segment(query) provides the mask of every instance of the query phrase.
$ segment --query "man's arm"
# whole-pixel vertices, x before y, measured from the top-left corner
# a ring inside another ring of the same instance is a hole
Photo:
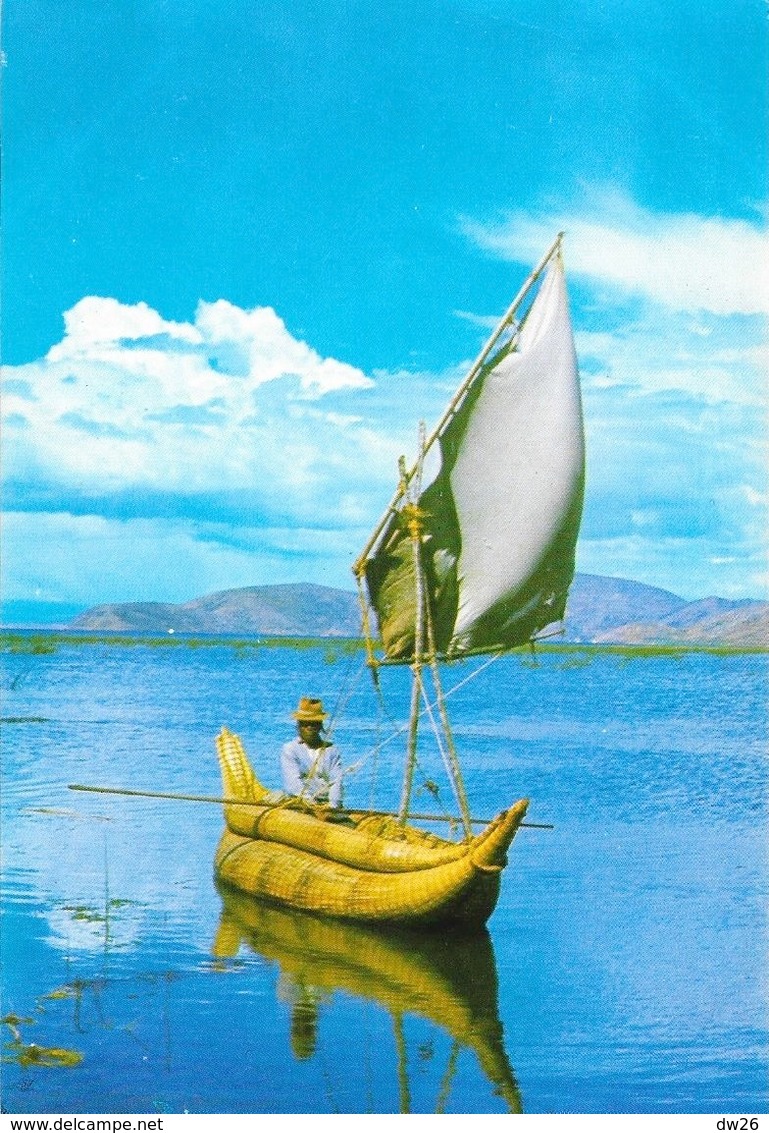
[[[338,807],[342,805],[343,770],[340,756],[337,747],[332,747],[327,754],[327,769],[329,784],[329,802],[332,807]]]
[[[300,766],[294,742],[289,742],[284,745],[281,751],[281,772],[284,790],[288,795],[298,796],[302,794],[303,788],[303,781],[300,774]]]

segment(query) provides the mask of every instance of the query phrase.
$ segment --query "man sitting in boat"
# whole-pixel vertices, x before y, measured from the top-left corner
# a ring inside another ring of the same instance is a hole
[[[299,797],[313,803],[335,807],[341,806],[343,770],[338,748],[322,735],[324,722],[328,718],[321,700],[303,697],[293,715],[297,723],[298,736],[283,746],[281,753],[281,767],[284,791],[288,794]]]

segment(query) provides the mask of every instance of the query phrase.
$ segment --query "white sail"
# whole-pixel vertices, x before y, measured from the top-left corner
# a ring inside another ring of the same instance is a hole
[[[430,623],[438,651],[450,655],[522,644],[562,615],[574,568],[574,554],[581,515],[584,480],[584,444],[579,379],[561,255],[554,254],[517,337],[474,375],[437,434],[441,450],[441,470],[418,499],[424,515],[421,554]],[[394,510],[364,567],[370,599],[377,614],[385,651],[390,658],[407,659],[414,653],[415,601],[413,541]]]
[[[474,628],[502,601],[524,591],[575,507],[575,498],[582,495],[584,447],[578,373],[562,262],[554,259],[519,337],[517,350],[506,356],[484,380],[449,477],[461,535],[461,550],[457,569],[459,596],[452,646],[472,643]]]

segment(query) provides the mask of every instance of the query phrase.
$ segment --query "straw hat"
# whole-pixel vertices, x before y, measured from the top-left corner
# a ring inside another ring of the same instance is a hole
[[[304,697],[300,699],[297,711],[293,712],[293,717],[300,722],[317,722],[321,723],[326,719],[328,714],[324,711],[322,702],[321,700]]]

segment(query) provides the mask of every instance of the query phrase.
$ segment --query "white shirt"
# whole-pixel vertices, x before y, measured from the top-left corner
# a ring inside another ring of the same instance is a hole
[[[333,745],[323,746],[317,749],[310,748],[301,739],[297,738],[284,745],[281,751],[281,767],[284,790],[290,795],[299,796],[309,801],[336,806],[341,806],[343,772],[338,749]]]

